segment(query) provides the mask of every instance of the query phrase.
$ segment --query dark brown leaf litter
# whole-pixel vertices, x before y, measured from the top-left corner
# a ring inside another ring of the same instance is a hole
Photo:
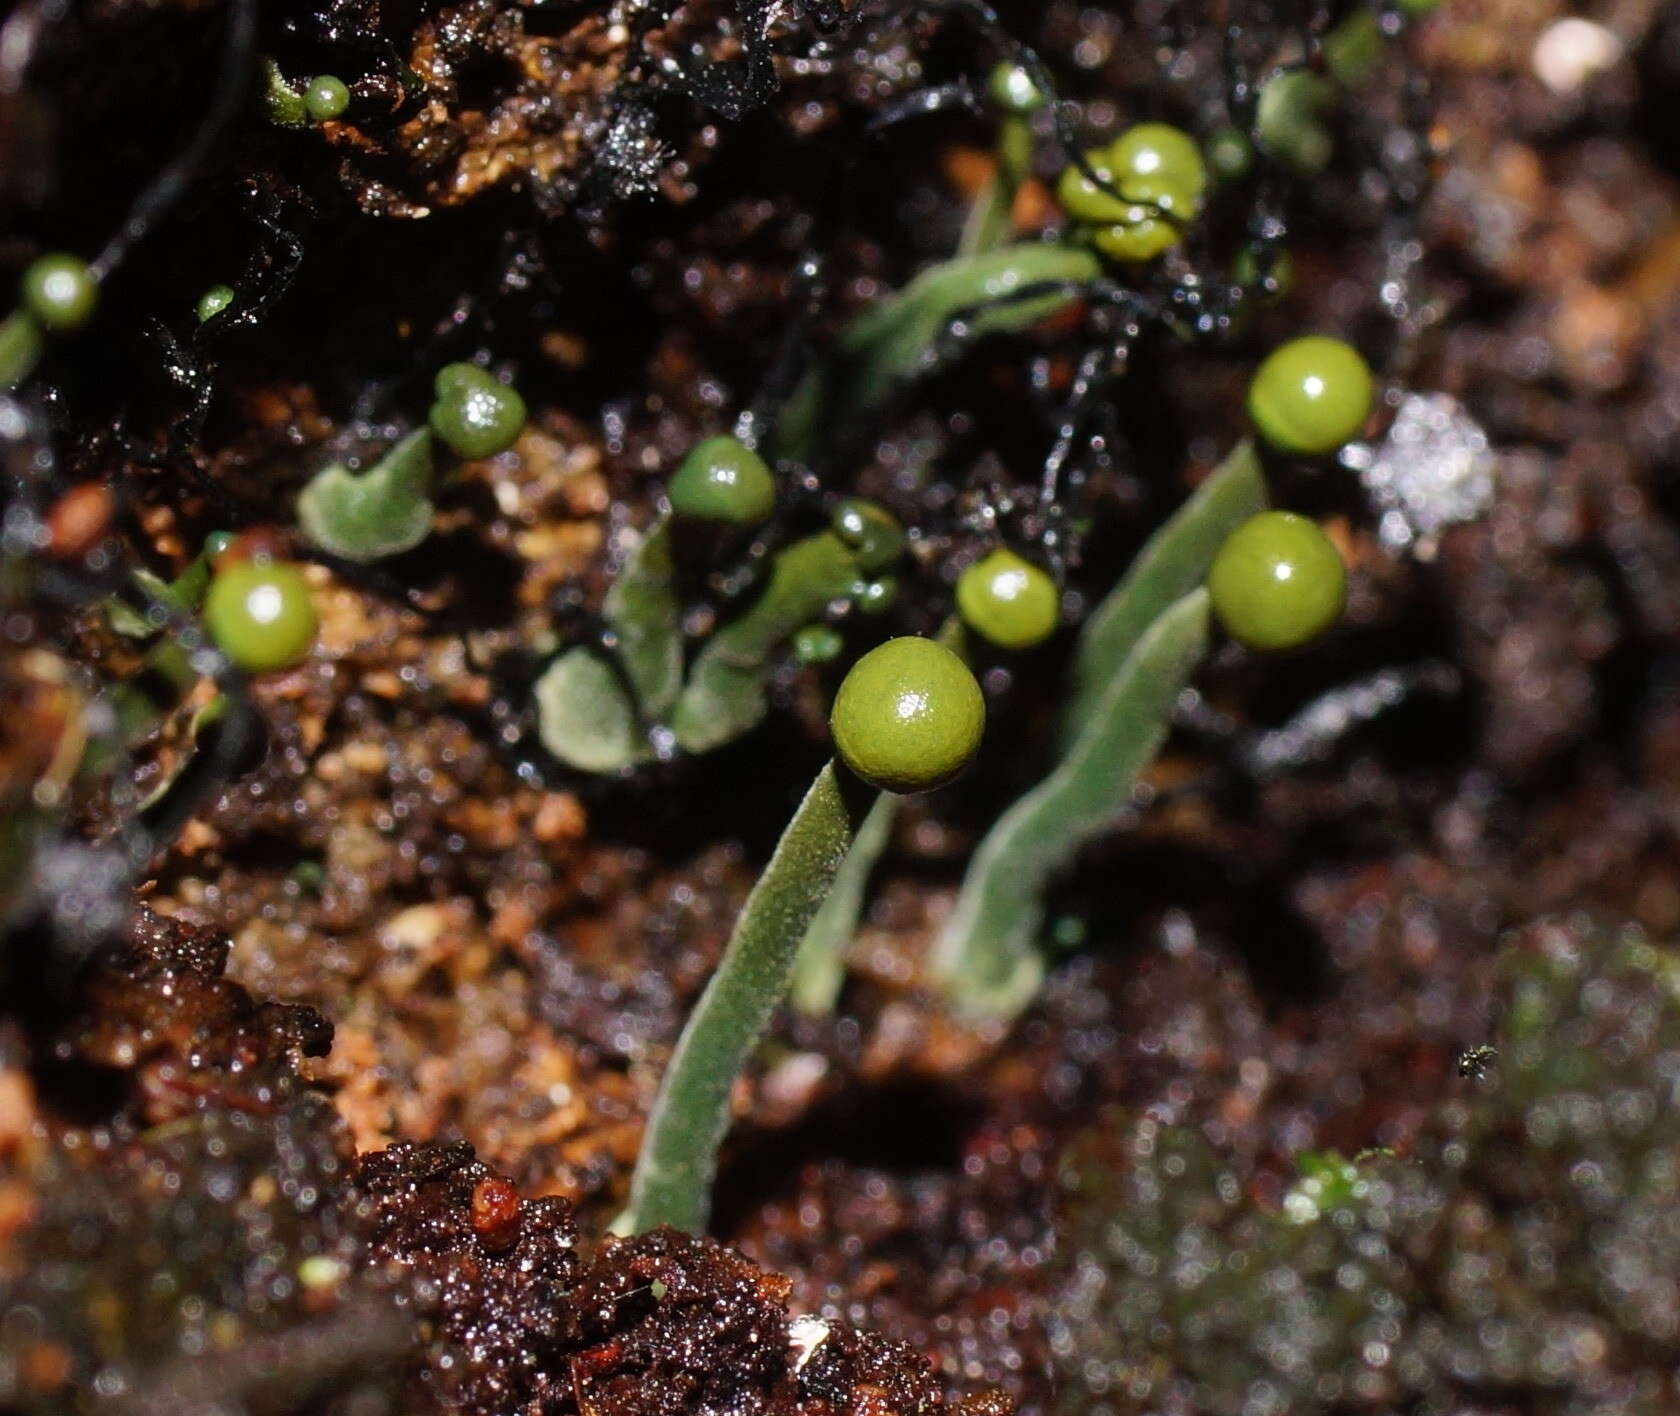
[[[126,1412],[334,1410],[565,1411],[602,1416],[880,1412],[933,1416],[947,1407],[942,1386],[916,1351],[835,1322],[790,1317],[789,1285],[713,1242],[664,1231],[581,1246],[571,1204],[560,1198],[525,1199],[462,1144],[404,1143],[356,1159],[328,1100],[296,1076],[298,1058],[326,1050],[331,1029],[310,1008],[259,1004],[222,976],[227,939],[140,912],[124,952],[95,966],[66,1016],[32,1037],[9,1030],[0,1087],[5,1168],[0,1183],[0,1399],[21,1407],[92,1401]],[[1000,1410],[990,1396],[961,1410]]]

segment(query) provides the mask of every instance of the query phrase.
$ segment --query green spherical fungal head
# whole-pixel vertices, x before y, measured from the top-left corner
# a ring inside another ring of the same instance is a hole
[[[760,455],[732,436],[718,436],[704,440],[691,450],[672,478],[668,490],[673,511],[683,518],[741,525],[757,525],[767,518],[774,507],[776,489],[773,475]]]
[[[951,780],[965,768],[979,746],[985,723],[985,703],[980,687],[960,657],[935,641],[913,637],[891,639],[863,656],[848,673],[835,698],[830,727],[840,758],[856,775],[880,789],[903,794],[928,791]]]
[[[792,647],[795,660],[803,665],[814,665],[830,662],[839,656],[844,647],[844,640],[840,633],[829,625],[814,624],[803,627],[793,636]]]
[[[883,571],[898,559],[905,545],[905,534],[897,519],[876,503],[854,498],[843,501],[833,514],[831,522],[833,531],[852,550],[861,570],[871,574]]]
[[[1338,551],[1316,522],[1292,512],[1268,511],[1248,519],[1224,542],[1209,571],[1208,588],[1214,611],[1231,637],[1254,650],[1279,651],[1295,648],[1321,635],[1340,615],[1345,601],[1346,573]]]
[[[250,559],[225,568],[213,577],[203,608],[204,621],[214,641],[231,662],[250,673],[263,673],[291,666],[307,656],[316,636],[317,620],[306,578],[294,564]]]
[[[331,75],[319,75],[310,80],[303,94],[304,106],[310,120],[318,123],[334,120],[340,117],[348,108],[351,96],[348,86],[338,77]]]
[[[1262,363],[1249,387],[1248,410],[1257,430],[1269,444],[1280,451],[1302,456],[1323,456],[1336,450],[1360,431],[1371,411],[1375,390],[1371,371],[1361,355],[1345,342],[1329,337],[1316,335],[1300,337],[1275,349]]]
[[[429,424],[434,435],[464,459],[473,460],[494,456],[512,446],[526,421],[526,405],[516,389],[502,383],[474,364],[462,362],[443,367],[434,381],[436,399],[429,413]]]
[[[235,292],[232,287],[225,284],[218,284],[212,286],[203,293],[196,304],[195,311],[197,319],[200,323],[204,323],[222,312],[231,304],[235,297]]]
[[[1106,155],[1109,166],[1117,174],[1121,191],[1140,200],[1143,194],[1138,183],[1151,183],[1157,191],[1173,190],[1191,207],[1199,201],[1207,186],[1207,169],[1200,149],[1194,139],[1183,130],[1165,123],[1149,122],[1131,126],[1111,144]]]
[[[1038,112],[1045,104],[1047,99],[1028,71],[1022,65],[1006,62],[995,67],[988,80],[988,93],[994,103],[1007,112],[1023,116]]]
[[[52,330],[73,330],[85,325],[96,307],[98,290],[96,281],[87,263],[69,253],[55,253],[39,257],[25,269],[21,281],[20,298],[24,308],[41,327]]]
[[[1041,643],[1053,633],[1059,620],[1060,599],[1056,584],[1046,572],[1009,549],[997,548],[964,570],[956,583],[956,602],[964,624],[991,642],[1005,649],[1025,649]]]

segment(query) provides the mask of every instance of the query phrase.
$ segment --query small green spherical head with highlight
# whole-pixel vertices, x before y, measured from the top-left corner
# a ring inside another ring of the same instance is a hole
[[[871,575],[884,571],[896,561],[904,549],[905,533],[896,518],[884,508],[870,501],[853,498],[842,502],[834,512],[831,522],[833,531],[853,552],[861,569]]]
[[[1374,397],[1374,383],[1370,369],[1356,350],[1338,339],[1317,335],[1301,337],[1277,348],[1263,361],[1250,386],[1247,405],[1255,426],[1269,444],[1280,451],[1302,456],[1323,456],[1335,451],[1360,431],[1370,413]]]
[[[47,329],[62,331],[77,329],[86,324],[97,304],[97,283],[87,263],[72,255],[57,253],[39,257],[26,268],[22,276],[20,296],[23,306],[39,325]]]
[[[474,364],[462,362],[445,366],[437,375],[434,384],[436,399],[428,415],[432,432],[461,458],[472,460],[486,458],[507,450],[516,440],[526,420],[526,407],[519,393]]]
[[[1231,637],[1250,648],[1263,651],[1287,651],[1311,641],[1330,627],[1340,615],[1345,600],[1346,574],[1339,552],[1316,522],[1292,512],[1268,511],[1250,518],[1225,541],[1209,572],[1208,587],[1213,609]]]
[[[211,636],[229,660],[249,673],[263,673],[289,667],[307,656],[316,636],[317,619],[308,586],[301,571],[291,563],[261,560],[237,561],[213,577],[202,612]]]
[[[732,436],[718,436],[704,440],[691,450],[672,478],[668,489],[673,512],[684,518],[746,526],[761,524],[770,514],[775,503],[775,482],[771,471],[759,454]]]
[[[985,723],[985,703],[980,687],[960,657],[933,640],[906,637],[889,640],[861,658],[848,673],[835,699],[830,724],[838,754],[849,769],[879,789],[902,794],[925,792],[950,781],[964,769],[979,746]]]
[[[1158,191],[1171,190],[1179,194],[1186,204],[1193,206],[1203,196],[1207,183],[1207,170],[1200,148],[1188,133],[1169,124],[1149,122],[1131,126],[1116,139],[1107,152],[1108,164],[1118,177],[1121,190],[1129,196],[1142,196],[1140,184],[1149,183]]]
[[[1000,547],[963,570],[956,587],[956,601],[964,623],[991,642],[1005,649],[1025,649],[1041,643],[1053,633],[1059,620],[1059,595],[1054,582],[1046,572],[1012,551]]]
[[[1025,67],[1005,61],[994,68],[988,82],[988,92],[994,103],[1007,112],[1023,116],[1035,113],[1045,105],[1046,97]]]
[[[318,75],[311,80],[304,91],[303,99],[306,112],[312,121],[319,123],[339,119],[348,108],[351,96],[348,86],[338,77],[331,75]]]

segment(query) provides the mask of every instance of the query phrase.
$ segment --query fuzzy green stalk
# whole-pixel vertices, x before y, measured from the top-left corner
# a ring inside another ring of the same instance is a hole
[[[699,1234],[708,1222],[718,1152],[729,1126],[729,1103],[735,1080],[750,1057],[788,987],[795,958],[807,928],[833,883],[873,794],[832,761],[823,767],[790,821],[765,870],[746,901],[721,962],[687,1022],[671,1058],[645,1132],[632,1181],[630,1204],[612,1227],[618,1233],[635,1233],[661,1225]]]

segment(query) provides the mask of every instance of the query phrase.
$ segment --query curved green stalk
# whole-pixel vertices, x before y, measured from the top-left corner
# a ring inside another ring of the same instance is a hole
[[[978,1014],[1009,1014],[1026,1005],[1035,993],[1043,971],[1038,935],[1044,912],[1042,895],[1053,874],[1067,865],[1082,846],[1109,828],[1128,806],[1135,780],[1166,738],[1174,702],[1207,650],[1210,610],[1206,591],[1198,587],[1158,616],[1116,673],[1066,755],[1049,776],[1011,806],[985,838],[968,867],[955,910],[936,946],[935,970],[960,1008]]]
[[[1061,752],[1067,752],[1088,723],[1114,677],[1147,629],[1163,611],[1203,582],[1213,560],[1231,532],[1268,505],[1261,466],[1252,441],[1244,439],[1144,547],[1119,585],[1104,599],[1083,625],[1074,657],[1070,697],[1061,722]]]
[[[760,879],[748,897],[721,962],[687,1022],[671,1058],[638,1155],[629,1206],[613,1227],[620,1233],[634,1233],[662,1224],[697,1234],[707,1224],[717,1153],[729,1125],[729,1101],[734,1083],[787,989],[796,953],[810,921],[830,889],[855,834],[869,792],[832,762],[824,766],[790,821]]]
[[[844,979],[844,951],[855,934],[870,876],[892,835],[902,797],[882,791],[866,815],[840,867],[831,890],[808,926],[795,961],[789,995],[794,1007],[810,1017],[832,1014]]]
[[[1078,288],[1095,280],[1101,269],[1096,255],[1082,247],[1029,242],[954,258],[926,269],[903,289],[856,317],[795,389],[783,409],[772,439],[774,455],[806,462],[880,406],[902,382],[937,365],[953,324],[966,316],[966,338],[1027,329],[1076,301]]]

